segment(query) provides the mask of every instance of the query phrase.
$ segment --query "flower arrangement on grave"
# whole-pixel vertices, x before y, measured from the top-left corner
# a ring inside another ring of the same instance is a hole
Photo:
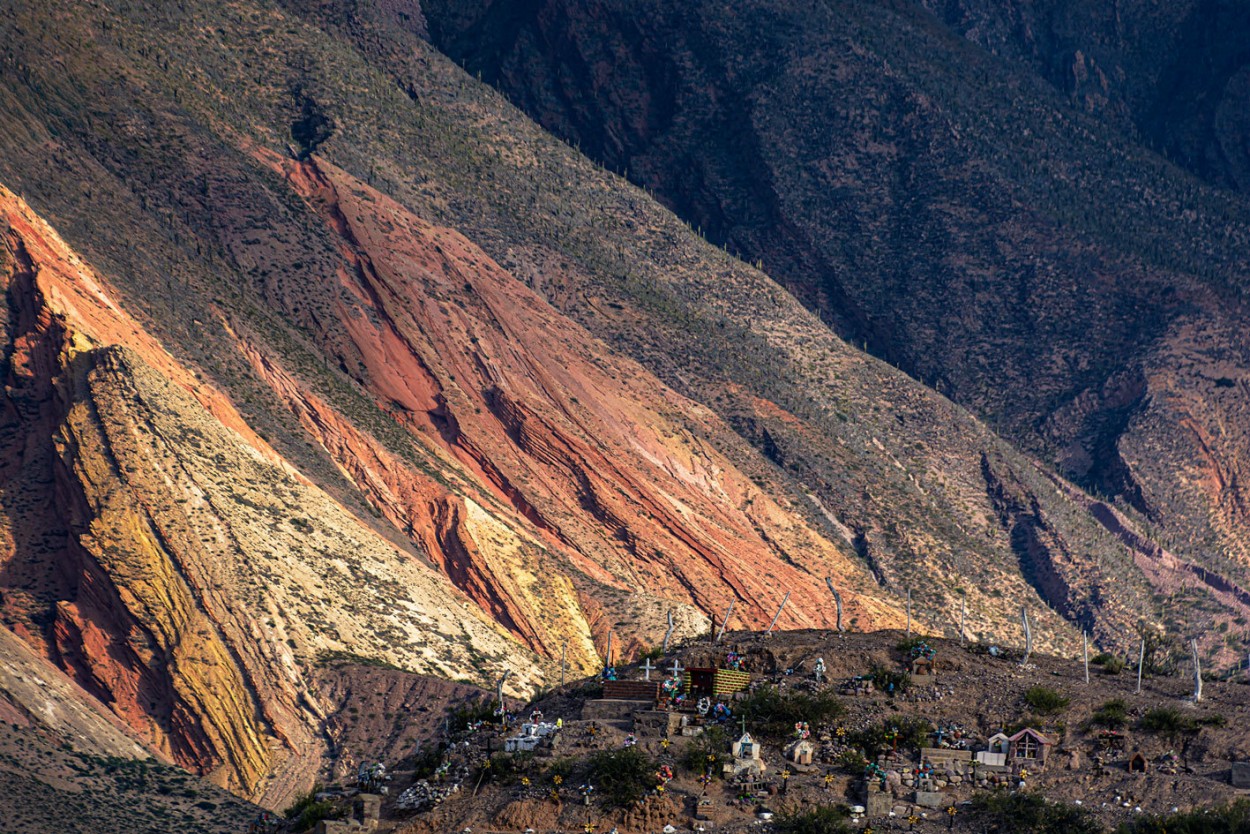
[[[605,667],[601,674],[602,679],[604,682],[611,681],[616,681],[618,678],[617,672],[614,666],[608,665],[610,666]]]
[[[711,709],[711,699],[706,696],[702,696],[697,703],[696,709],[701,717],[706,717]]]
[[[669,765],[663,764],[657,770],[655,774],[657,782],[657,791],[663,791],[665,787],[674,777],[673,770]]]
[[[732,716],[732,712],[728,706],[722,702],[717,702],[712,711],[712,718],[719,723],[727,723]]]
[[[674,706],[679,705],[683,686],[682,679],[674,675],[664,679],[661,684],[661,692],[663,697],[668,700],[670,704]]]
[[[627,748],[635,746],[637,743],[637,739],[634,733],[629,733],[625,738],[623,746]]]
[[[795,736],[796,740],[803,740],[808,739],[811,735],[808,722],[801,721],[795,723]]]
[[[594,792],[594,786],[588,783],[584,783],[578,787],[579,793],[587,803],[585,804],[589,804],[588,800]]]
[[[726,655],[724,668],[735,671],[740,671],[742,664],[742,658],[737,652],[731,651],[726,654]]]
[[[881,791],[886,790],[886,770],[874,762],[869,762],[865,768],[865,779],[870,783],[875,780],[878,781]]]
[[[925,641],[921,641],[912,646],[911,651],[911,659],[923,658],[931,661],[935,659],[936,655],[936,650],[932,649]]]

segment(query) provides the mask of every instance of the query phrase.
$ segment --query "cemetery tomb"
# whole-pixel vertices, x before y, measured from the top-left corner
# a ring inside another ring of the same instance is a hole
[[[683,679],[685,691],[696,697],[726,695],[744,691],[748,688],[751,680],[749,672],[739,670],[712,668],[689,668],[685,670]]]

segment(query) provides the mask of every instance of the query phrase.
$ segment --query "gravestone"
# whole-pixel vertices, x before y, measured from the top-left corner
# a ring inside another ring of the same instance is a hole
[[[892,811],[894,800],[890,792],[880,790],[875,781],[869,783],[866,794],[865,809],[865,816],[871,819],[888,816]]]
[[[1231,783],[1234,788],[1250,788],[1250,762],[1233,762],[1231,772]]]

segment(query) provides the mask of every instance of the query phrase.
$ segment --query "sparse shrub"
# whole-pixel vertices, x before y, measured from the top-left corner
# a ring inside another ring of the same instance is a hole
[[[1090,659],[1090,663],[1102,667],[1103,671],[1109,674],[1115,675],[1120,673],[1124,669],[1126,664],[1123,659],[1109,653],[1103,652]]]
[[[533,752],[524,752],[513,753],[498,753],[491,757],[488,771],[486,775],[492,780],[501,784],[511,784],[516,781],[526,772],[531,769],[534,757]]]
[[[283,812],[284,817],[290,822],[291,830],[295,832],[303,832],[311,829],[320,821],[324,819],[334,819],[341,815],[340,810],[331,802],[327,800],[318,801],[315,796],[325,788],[320,785],[315,785],[308,793],[299,796],[294,803]]]
[[[797,811],[785,814],[774,821],[773,830],[779,834],[843,834],[850,830],[846,823],[849,813],[845,806],[818,806],[802,812]]]
[[[1104,703],[1095,710],[1089,721],[1089,725],[1103,727],[1109,729],[1120,729],[1128,724],[1128,711],[1127,704],[1121,699],[1114,699]]]
[[[1214,809],[1204,808],[1175,814],[1145,817],[1123,824],[1116,830],[1116,834],[1240,834],[1250,830],[1250,800],[1241,799],[1229,806]]]
[[[1026,691],[1024,697],[1025,703],[1039,715],[1048,716],[1057,714],[1068,707],[1070,700],[1054,689],[1039,685],[1032,687]]]
[[[1178,710],[1172,707],[1160,707],[1149,710],[1143,717],[1140,726],[1144,731],[1171,736],[1197,731],[1198,726],[1197,721],[1184,715]]]
[[[895,646],[896,650],[910,658],[912,650],[918,646],[926,644],[926,639],[919,637],[914,637],[901,640]]]
[[[597,751],[590,759],[590,779],[610,807],[626,807],[640,800],[655,784],[656,764],[637,746]]]
[[[544,781],[550,783],[557,775],[563,781],[567,781],[574,771],[575,765],[575,760],[570,757],[562,757],[553,760],[549,763],[544,772],[542,777]]]
[[[708,726],[702,735],[695,738],[686,748],[681,760],[686,769],[697,774],[708,772],[716,775],[721,773],[724,765],[728,760],[729,735],[722,726]]]
[[[850,737],[851,745],[864,751],[870,759],[883,749],[896,748],[900,750],[915,749],[926,746],[934,728],[928,721],[915,717],[894,716],[886,719],[879,725],[853,733]]]
[[[414,773],[413,779],[425,779],[431,777],[442,762],[444,754],[444,747],[440,744],[425,744],[411,758]]]
[[[490,722],[495,720],[494,714],[496,706],[495,700],[488,698],[468,702],[453,710],[450,716],[450,724],[453,731],[462,731],[478,721]]]
[[[739,704],[738,711],[748,719],[761,737],[779,739],[789,736],[797,722],[806,721],[814,725],[834,720],[843,713],[844,708],[841,702],[830,692],[784,694],[774,687],[763,687],[752,693]]]
[[[836,766],[846,772],[856,775],[862,774],[868,762],[860,750],[856,749],[845,749],[837,757],[835,761]]]
[[[1000,834],[1100,834],[1102,828],[1089,812],[1082,808],[1050,802],[1038,793],[1013,793],[994,792],[976,794],[970,812],[976,830]]]
[[[910,687],[911,681],[910,675],[907,671],[893,670],[880,665],[873,665],[870,670],[868,676],[872,681],[877,690],[888,693],[903,693]],[[891,690],[891,683],[894,688]]]

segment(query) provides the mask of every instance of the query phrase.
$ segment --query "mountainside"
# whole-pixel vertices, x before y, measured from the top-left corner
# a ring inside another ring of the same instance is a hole
[[[424,5],[433,42],[558,134],[654,193],[712,240],[762,265],[840,333],[965,406],[1084,488],[1113,500],[1183,556],[1246,582],[1249,560],[1241,474],[1250,456],[1244,425],[1247,406],[1244,294],[1250,238],[1246,200],[1237,183],[1245,153],[1241,83],[1249,21],[1233,4],[928,3],[756,2],[739,4],[558,0],[529,4],[432,1]]]
[[[1108,6],[1060,0],[1042,3],[998,3],[957,0],[923,0],[923,5],[967,39],[997,54],[1026,64],[1070,98],[1076,107],[1094,113],[1159,151],[1170,160],[1211,183],[1250,193],[1250,52],[1246,46],[1250,12],[1243,4],[1212,0],[1166,3],[1150,0]]]
[[[610,639],[619,660],[662,642],[671,612],[677,639],[705,633],[733,607],[730,627],[764,629],[776,615],[778,629],[834,627],[833,584],[853,630],[902,626],[909,592],[916,622],[953,636],[966,603],[969,633],[1012,641],[1022,606],[1031,612],[1040,648],[1075,652],[1083,629],[1106,648],[1135,644],[1139,628],[1204,633],[1204,651],[1218,663],[1240,662],[1242,650],[1222,633],[1250,615],[1240,556],[1196,559],[1193,541],[1165,550],[1143,516],[1170,532],[1164,517],[1096,500],[939,393],[845,342],[766,274],[716,247],[648,196],[548,134],[429,45],[421,8],[401,0],[124,2],[106,6],[56,0],[0,8],[0,283],[6,293],[0,438],[0,606],[7,626],[159,755],[269,807],[279,807],[323,773],[348,768],[336,719],[349,697],[392,703],[388,689],[356,695],[326,667],[352,658],[440,678],[524,694],[600,664]],[[1146,504],[1211,511],[1208,542],[1239,541],[1236,419],[1243,389],[1232,357],[1209,355],[1211,320],[1190,316],[1191,334],[1069,413],[1063,429],[1079,435],[1115,401],[1140,448],[1169,439],[1167,463],[1186,453],[1173,415],[1185,409],[1209,456],[1188,481],[1141,477],[1128,445],[1119,445]],[[1003,341],[995,363],[1038,354],[997,380],[996,365],[961,372],[991,391],[1055,398],[1070,380],[1029,376],[1046,352]],[[1138,339],[1113,298],[1104,312],[1115,348]],[[1047,313],[1078,334],[1091,292]],[[1193,382],[1217,366],[1231,380],[1192,404]],[[1193,278],[1174,305],[1196,310],[1199,297],[1229,298]],[[879,244],[866,227],[839,239],[847,251]],[[395,683],[394,704],[421,697]],[[1093,243],[1073,257],[1106,258]],[[1133,410],[1147,384],[1151,409]]]

